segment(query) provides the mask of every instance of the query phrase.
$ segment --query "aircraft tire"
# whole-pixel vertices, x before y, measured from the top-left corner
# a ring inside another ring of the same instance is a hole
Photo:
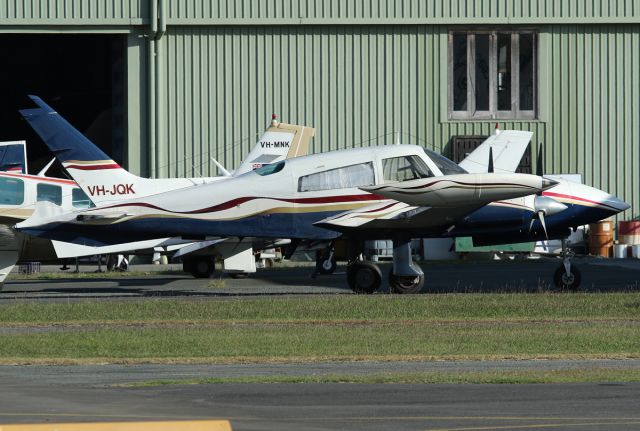
[[[571,265],[570,271],[571,275],[567,276],[564,266],[561,264],[557,269],[554,274],[554,283],[556,287],[562,290],[568,290],[575,291],[579,290],[580,285],[581,281],[581,273],[575,265]]]
[[[230,278],[235,279],[244,279],[249,277],[249,273],[243,272],[237,273],[239,272],[232,272],[234,273],[229,273],[227,274]]]
[[[337,261],[335,256],[330,259],[325,259],[321,256],[316,262],[316,269],[318,273],[325,275],[333,274],[337,267]]]
[[[187,267],[189,272],[196,278],[208,278],[214,273],[215,269],[215,264],[211,256],[198,256],[188,260],[184,265],[183,263],[183,268]]]
[[[389,275],[389,282],[390,288],[393,293],[404,294],[415,294],[420,292],[424,284],[425,279],[424,275],[417,276],[413,277],[401,276],[396,276],[391,269]]]
[[[347,267],[347,279],[349,286],[355,294],[372,294],[381,287],[382,275],[380,269],[376,264],[369,262],[359,261]]]

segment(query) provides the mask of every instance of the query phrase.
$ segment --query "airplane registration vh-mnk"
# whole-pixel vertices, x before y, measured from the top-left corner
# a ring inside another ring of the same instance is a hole
[[[440,155],[416,145],[390,145],[336,151],[293,158],[270,164],[223,181],[195,185],[138,198],[132,195],[98,207],[63,213],[45,204],[38,207],[34,216],[15,227],[23,233],[65,242],[101,247],[128,241],[138,241],[167,236],[201,240],[220,238],[291,238],[294,244],[306,241],[323,241],[329,244],[338,239],[349,239],[347,279],[352,291],[371,294],[381,286],[381,270],[373,263],[360,260],[364,239],[393,238],[393,265],[389,276],[390,290],[400,293],[417,293],[424,285],[424,273],[411,260],[410,238],[471,236],[479,244],[497,244],[567,237],[571,228],[601,220],[629,208],[625,202],[607,193],[588,186],[527,174],[494,171],[492,149],[488,147],[490,172],[471,169],[472,164],[463,162],[459,165]],[[567,288],[577,288],[581,275],[566,257],[554,276],[557,285]],[[98,166],[93,172],[108,176],[113,162],[103,153],[94,153],[94,159],[73,161]],[[511,136],[505,131],[492,143],[496,145],[502,140],[530,132],[514,132]],[[66,148],[69,158],[80,153],[71,149],[78,142],[70,142]]]

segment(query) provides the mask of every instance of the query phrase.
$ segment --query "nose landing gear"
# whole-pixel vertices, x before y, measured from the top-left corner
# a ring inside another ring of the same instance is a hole
[[[563,263],[558,267],[554,273],[554,283],[557,288],[564,290],[570,290],[575,291],[579,289],[581,281],[581,274],[577,267],[571,264],[571,259],[574,255],[573,251],[568,250],[567,243],[567,239],[562,239],[562,251]]]

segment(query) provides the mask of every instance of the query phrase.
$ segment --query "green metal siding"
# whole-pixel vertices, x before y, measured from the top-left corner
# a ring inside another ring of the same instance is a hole
[[[0,5],[0,25],[82,25],[92,24],[97,25],[119,25],[142,24],[142,17],[147,17],[148,6],[149,0],[1,0]]]
[[[156,5],[161,14],[166,16],[168,25],[280,25],[303,24],[325,25],[336,24],[530,24],[575,23],[640,23],[640,5],[638,0],[431,0],[198,0],[2,0],[0,4],[0,25],[97,25],[102,26],[130,24],[134,25],[147,24],[152,4]]]
[[[447,57],[447,26],[383,26],[323,26],[171,27],[161,41],[163,54],[159,77],[161,91],[158,116],[159,129],[154,173],[161,176],[215,174],[210,155],[233,169],[255,142],[274,111],[283,121],[310,125],[317,128],[311,151],[318,152],[349,147],[394,143],[399,129],[402,143],[417,143],[448,154],[450,136],[490,134],[496,121],[446,121]],[[586,183],[605,189],[624,198],[633,205],[633,215],[640,215],[638,152],[640,113],[640,56],[639,25],[560,25],[540,27],[540,120],[501,122],[501,127],[534,131],[534,143],[542,142],[547,150],[545,164],[549,173],[582,173]]]
[[[640,25],[617,25],[613,26],[554,26],[549,28],[550,42],[546,48],[548,79],[543,81],[541,96],[549,101],[549,125],[545,139],[548,150],[546,162],[554,172],[574,172],[583,174],[585,183],[606,190],[623,197],[632,205],[632,215],[640,216],[640,155],[638,146],[640,142],[639,124],[640,120]]]
[[[212,24],[217,25],[240,24],[248,25],[257,24],[381,24],[385,23],[400,24],[487,24],[490,19],[492,24],[527,23],[533,24],[552,23],[609,22],[638,22],[640,18],[640,6],[637,0],[483,0],[321,0],[213,0],[209,1],[187,0],[167,0],[168,24]]]

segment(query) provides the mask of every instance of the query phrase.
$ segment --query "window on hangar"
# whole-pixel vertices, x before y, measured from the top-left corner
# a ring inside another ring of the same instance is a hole
[[[449,33],[448,50],[449,54],[448,75],[449,88],[448,111],[449,119],[535,119],[537,107],[537,34],[531,31],[453,31]]]

